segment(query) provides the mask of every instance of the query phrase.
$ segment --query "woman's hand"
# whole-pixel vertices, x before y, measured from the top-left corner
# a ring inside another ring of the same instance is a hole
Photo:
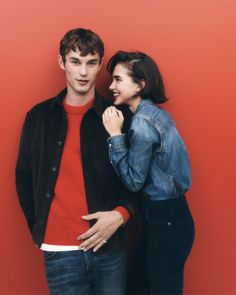
[[[102,118],[103,116],[103,124],[105,128],[111,137],[112,136],[120,135],[122,134],[121,130],[123,125],[124,119],[122,112],[118,110],[115,107],[111,106],[113,107],[108,107],[104,112]]]

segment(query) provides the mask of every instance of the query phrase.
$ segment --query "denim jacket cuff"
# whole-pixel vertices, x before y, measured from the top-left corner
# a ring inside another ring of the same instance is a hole
[[[126,135],[124,134],[120,135],[109,137],[107,140],[110,154],[111,153],[116,153],[114,152],[124,151],[122,150],[127,149],[126,140]]]

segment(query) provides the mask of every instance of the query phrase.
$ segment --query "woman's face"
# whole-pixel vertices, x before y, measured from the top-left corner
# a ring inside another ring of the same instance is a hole
[[[114,69],[113,73],[112,74],[112,79],[113,77],[112,83],[109,88],[113,93],[114,97],[114,104],[117,105],[124,104],[131,105],[136,99],[140,99],[139,93],[141,89],[139,85],[140,84],[135,83],[129,75],[128,69],[124,65],[120,64],[117,64]]]

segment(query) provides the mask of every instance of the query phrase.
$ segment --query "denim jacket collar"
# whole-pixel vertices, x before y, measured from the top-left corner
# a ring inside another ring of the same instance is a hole
[[[140,103],[136,109],[136,110],[134,114],[135,114],[143,109],[143,107],[145,107],[147,105],[154,104],[154,102],[150,99],[142,99]]]

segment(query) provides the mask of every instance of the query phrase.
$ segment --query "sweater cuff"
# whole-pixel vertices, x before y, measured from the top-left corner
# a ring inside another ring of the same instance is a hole
[[[121,206],[118,206],[114,209],[112,210],[115,211],[119,212],[122,216],[124,220],[124,224],[122,225],[125,225],[128,221],[130,217],[130,213],[129,212],[125,207]]]

